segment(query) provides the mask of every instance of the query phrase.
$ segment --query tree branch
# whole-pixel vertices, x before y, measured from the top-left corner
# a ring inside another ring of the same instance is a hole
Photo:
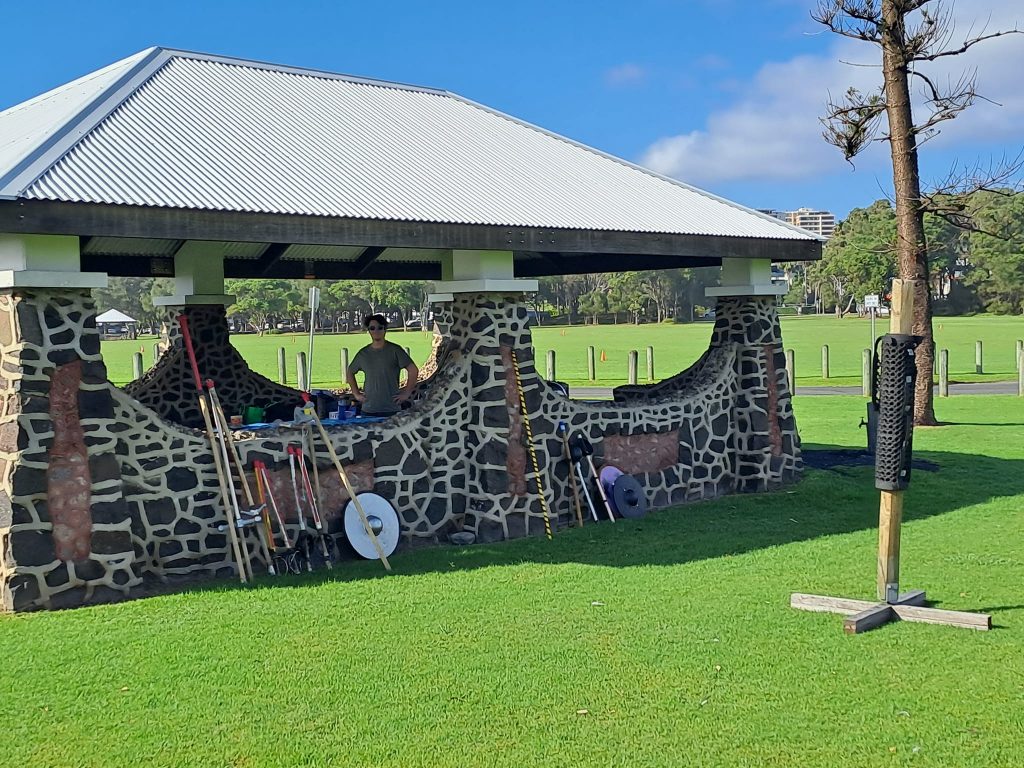
[[[880,91],[872,94],[863,94],[851,87],[845,94],[843,102],[839,103],[830,100],[827,105],[827,115],[820,120],[824,127],[823,136],[827,142],[840,149],[848,162],[870,143],[875,140],[881,116],[885,110],[885,100]]]

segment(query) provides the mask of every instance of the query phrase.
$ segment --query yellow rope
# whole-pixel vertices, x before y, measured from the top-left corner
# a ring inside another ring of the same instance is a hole
[[[541,481],[541,476],[533,439],[531,426],[528,414],[521,378],[519,366],[515,350],[511,350],[511,354],[523,419],[526,427],[528,445],[531,457],[544,517],[545,532],[548,539],[552,540],[552,531],[549,512],[545,493]]]

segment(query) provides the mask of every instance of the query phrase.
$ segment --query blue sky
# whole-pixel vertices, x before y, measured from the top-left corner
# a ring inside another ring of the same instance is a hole
[[[889,193],[887,145],[879,144],[852,168],[821,137],[817,119],[830,92],[839,96],[850,83],[869,87],[880,78],[876,69],[845,65],[841,61],[870,63],[875,52],[871,45],[840,39],[812,22],[808,14],[815,0],[641,0],[622,2],[433,2],[234,2],[45,2],[5,4],[4,66],[0,72],[0,110],[154,44],[444,88],[582,142],[753,207],[789,209],[805,206],[832,210],[840,216]],[[1017,83],[1024,68],[1024,34],[977,45],[968,57],[950,59],[930,72],[942,82],[965,69],[976,71],[980,91],[999,106],[984,100],[946,128],[922,150],[924,180],[939,181],[954,163],[981,164],[1019,154],[1024,143],[1024,93]],[[1016,0],[959,0],[953,10],[960,38],[969,32],[970,22],[988,23],[988,30],[1024,25],[1024,10]]]

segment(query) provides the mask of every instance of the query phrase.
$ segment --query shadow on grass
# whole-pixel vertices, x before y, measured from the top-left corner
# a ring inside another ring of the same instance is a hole
[[[670,565],[734,555],[806,540],[878,528],[878,492],[874,487],[872,466],[835,466],[828,469],[807,469],[800,483],[771,493],[730,495],[714,500],[660,510],[642,519],[587,524],[581,529],[558,530],[550,543],[542,536],[492,544],[403,548],[390,558],[395,576],[447,572],[525,563],[573,563],[617,567]],[[1024,493],[1024,461],[950,452],[918,451],[914,457],[936,465],[939,471],[915,472],[906,497],[904,521],[913,521],[945,514],[963,507]],[[323,569],[302,575],[258,578],[259,586],[307,586],[327,581],[372,579],[389,576],[377,561],[343,561],[330,570]],[[237,589],[239,584],[223,581],[184,585],[190,591]],[[805,444],[804,451],[853,452],[846,446]],[[565,512],[565,500],[561,500],[555,511]]]

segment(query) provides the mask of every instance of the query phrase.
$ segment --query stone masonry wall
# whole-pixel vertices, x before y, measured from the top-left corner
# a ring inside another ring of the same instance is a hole
[[[655,386],[618,388],[615,402],[572,402],[542,380],[536,369],[526,309],[514,296],[462,295],[439,309],[437,329],[443,337],[408,409],[385,421],[332,428],[331,440],[359,490],[371,489],[389,499],[398,511],[406,540],[434,541],[457,529],[473,530],[482,542],[544,533],[545,505],[555,532],[575,522],[559,422],[586,435],[594,445],[598,469],[608,459],[641,481],[653,509],[736,491],[756,491],[794,480],[802,466],[773,303],[760,299],[722,299],[710,348],[689,370]],[[91,300],[83,293],[52,291],[38,294],[0,294],[0,596],[5,610],[62,607],[144,594],[149,584],[230,576],[235,573],[223,524],[226,518],[208,440],[201,432],[167,421],[168,406],[185,417],[191,375],[170,352],[132,390],[144,393],[145,403],[109,384],[100,355]],[[244,465],[261,458],[270,468],[275,496],[292,528],[297,523],[288,470],[287,447],[303,439],[303,432],[287,428],[238,434]],[[221,398],[249,400],[263,387],[217,329],[204,343],[205,365],[215,367]],[[337,531],[346,496],[320,442],[316,441],[326,523]],[[219,329],[223,307],[189,308],[197,326]],[[521,387],[541,474],[534,473],[520,406]],[[245,540],[259,574],[262,565],[254,537]]]

